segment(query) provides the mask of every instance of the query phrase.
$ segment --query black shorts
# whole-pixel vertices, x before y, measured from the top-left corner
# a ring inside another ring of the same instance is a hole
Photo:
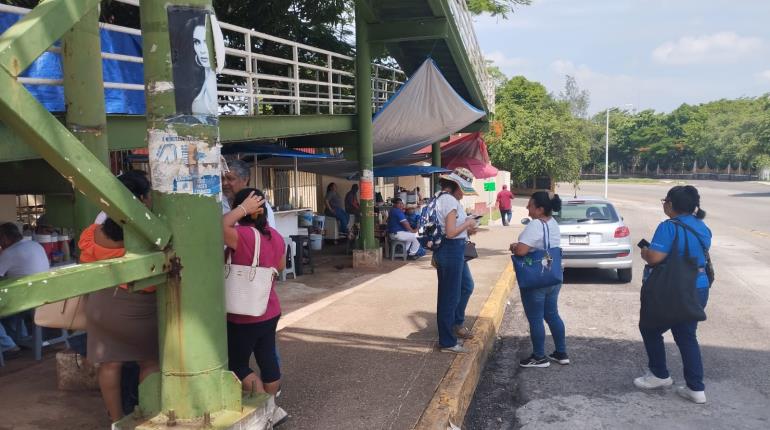
[[[281,376],[276,350],[276,329],[280,315],[272,319],[254,324],[236,324],[228,321],[227,326],[228,342],[229,370],[234,372],[240,380],[255,372],[249,367],[250,356],[253,352],[259,369],[260,380],[265,383],[271,383],[279,380]]]

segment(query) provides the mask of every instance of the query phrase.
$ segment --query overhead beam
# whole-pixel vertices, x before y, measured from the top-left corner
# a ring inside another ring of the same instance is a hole
[[[291,116],[220,116],[220,138],[222,142],[228,142],[267,139],[299,136],[322,135],[355,131],[355,115],[313,115]],[[128,150],[146,147],[146,117],[137,115],[108,115],[107,122],[108,145],[110,151]],[[0,122],[0,163],[40,158],[39,154],[29,146],[10,128]]]
[[[485,121],[479,121],[472,123],[461,130],[457,133],[463,133],[484,132],[488,132],[490,127],[489,122]]]
[[[49,271],[29,276],[4,280],[0,281],[0,318],[50,303],[111,287],[161,275],[170,270],[166,255],[163,251],[145,254],[129,254],[124,257]]]
[[[448,21],[444,18],[432,18],[428,19],[423,19],[395,22],[390,22],[375,24],[369,24],[369,42],[397,42],[423,40],[444,39],[449,36],[449,26]]]
[[[8,163],[3,164],[0,168],[0,194],[72,194],[72,185],[67,181],[54,169],[45,161],[38,159],[39,160],[30,160]]]

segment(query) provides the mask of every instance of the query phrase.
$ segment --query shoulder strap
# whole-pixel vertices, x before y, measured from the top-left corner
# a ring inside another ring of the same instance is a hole
[[[680,221],[675,219],[672,219],[668,221],[670,221],[674,224],[682,227],[686,230],[692,233],[696,238],[700,244],[704,252],[704,254],[708,254],[708,250],[705,245],[703,241],[697,231],[688,225]]]
[[[251,227],[255,235],[255,239],[254,254],[252,264],[251,266],[254,268],[258,265],[260,252],[260,247],[261,235],[257,229],[253,227]]]
[[[545,250],[549,250],[551,248],[550,243],[550,230],[547,224],[547,223],[540,219],[539,220],[543,226],[544,242],[544,246]]]

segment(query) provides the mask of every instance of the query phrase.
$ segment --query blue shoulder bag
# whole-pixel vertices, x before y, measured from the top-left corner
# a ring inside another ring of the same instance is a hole
[[[546,222],[540,221],[543,225],[544,243],[545,250],[535,250],[523,256],[511,255],[516,275],[519,288],[524,289],[531,289],[542,288],[552,286],[563,282],[562,255],[562,251],[560,247],[550,247],[550,231]]]

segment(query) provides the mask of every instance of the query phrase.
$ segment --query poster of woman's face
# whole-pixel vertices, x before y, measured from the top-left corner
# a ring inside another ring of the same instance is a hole
[[[218,113],[218,103],[216,91],[216,78],[207,42],[207,19],[210,12],[202,8],[184,7],[168,7],[168,13],[169,31],[175,95],[176,109],[178,115],[191,115],[203,122],[215,121]]]

